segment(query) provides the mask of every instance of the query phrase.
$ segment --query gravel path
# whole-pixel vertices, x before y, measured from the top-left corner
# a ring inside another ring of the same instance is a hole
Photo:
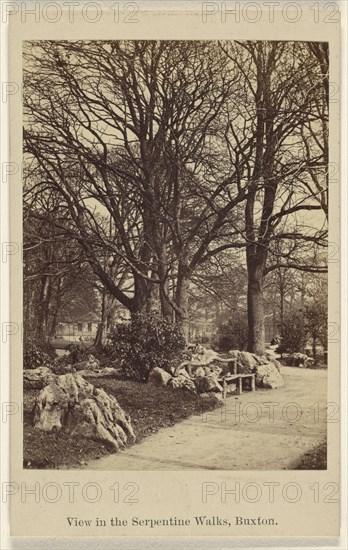
[[[105,456],[88,464],[84,469],[95,470],[262,470],[294,469],[303,455],[326,438],[325,410],[327,386],[327,371],[282,367],[281,372],[285,380],[285,387],[274,390],[262,390],[244,393],[240,396],[230,396],[225,400],[222,408],[204,415],[192,417],[171,427],[162,430],[138,444],[120,453]]]

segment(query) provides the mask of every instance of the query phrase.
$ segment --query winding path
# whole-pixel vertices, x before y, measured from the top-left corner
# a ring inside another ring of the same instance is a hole
[[[229,397],[225,400],[222,408],[200,416],[192,417],[169,428],[165,428],[136,445],[120,453],[105,456],[86,465],[84,469],[95,470],[270,470],[294,469],[302,456],[326,438],[326,413],[327,371],[282,367],[281,372],[285,380],[285,387],[274,390],[262,390]]]

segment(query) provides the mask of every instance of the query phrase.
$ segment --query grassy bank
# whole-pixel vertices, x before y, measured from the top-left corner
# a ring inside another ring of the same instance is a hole
[[[310,451],[305,454],[296,469],[299,470],[327,470],[327,445],[325,441]]]

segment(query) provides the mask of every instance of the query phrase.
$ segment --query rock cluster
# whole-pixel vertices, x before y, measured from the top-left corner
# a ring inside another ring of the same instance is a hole
[[[170,373],[158,367],[154,368],[150,373],[149,377],[149,381],[157,385],[167,386],[173,389],[184,389],[194,394],[199,393],[214,392],[218,393],[222,391],[222,388],[218,381],[218,377],[221,371],[221,368],[215,365],[205,366],[196,366],[189,362],[185,361]]]
[[[226,375],[230,374],[230,364],[231,358],[237,359],[237,374],[248,374],[255,373],[255,382],[258,387],[275,389],[284,385],[284,381],[280,373],[280,365],[273,350],[269,350],[261,357],[245,351],[233,350],[229,352],[229,358],[221,358],[215,351],[202,349],[198,353],[194,353],[189,361],[185,361],[170,373],[160,368],[156,368],[152,370],[149,377],[149,381],[157,385],[172,387],[173,389],[182,388],[194,393],[205,394],[211,392],[220,393],[223,389],[220,382]]]
[[[36,400],[33,413],[33,424],[36,428],[46,431],[59,430],[63,428],[68,432],[104,442],[116,450],[123,448],[128,440],[135,442],[135,437],[130,418],[125,413],[113,396],[109,395],[103,390],[95,387],[84,379],[78,374],[67,374],[58,376],[51,375],[50,381],[40,392]]]
[[[243,374],[255,373],[255,380],[256,386],[265,388],[274,389],[284,385],[284,381],[280,373],[280,364],[276,357],[278,357],[273,350],[266,350],[265,356],[261,356],[243,351],[233,350],[229,352],[237,361],[237,372]]]
[[[306,368],[311,367],[314,363],[314,358],[309,357],[305,354],[301,353],[293,353],[291,360],[293,366],[304,368]]]

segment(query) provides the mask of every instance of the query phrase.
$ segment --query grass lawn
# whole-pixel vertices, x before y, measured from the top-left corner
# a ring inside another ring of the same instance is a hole
[[[303,457],[300,463],[296,469],[299,470],[327,470],[327,443],[323,442],[312,450],[306,453]]]
[[[61,349],[65,349],[72,345],[73,344],[77,344],[82,347],[89,348],[93,347],[93,341],[73,341],[65,340],[61,338],[57,338],[55,339],[51,339],[49,342],[50,346],[54,348]]]
[[[115,396],[122,408],[130,415],[137,442],[165,427],[171,426],[190,416],[214,409],[220,404],[215,397],[202,398],[181,390],[174,391],[168,388],[126,380],[99,379],[88,379],[97,387],[102,388],[110,394]],[[52,433],[43,432],[31,426],[31,412],[39,390],[24,390],[24,468],[54,468],[77,467],[90,460],[98,458],[113,451],[106,446],[99,442],[68,434],[63,431]]]

